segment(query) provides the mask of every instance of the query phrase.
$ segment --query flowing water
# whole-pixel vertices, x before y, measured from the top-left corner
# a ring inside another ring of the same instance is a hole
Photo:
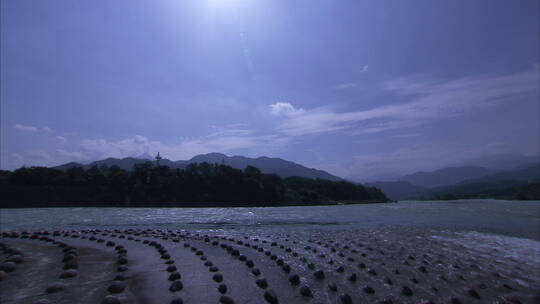
[[[74,229],[97,228],[145,228],[218,230],[223,229],[261,229],[265,230],[344,229],[356,228],[369,229],[385,227],[396,227],[403,229],[437,228],[461,231],[477,231],[540,240],[540,203],[536,201],[464,200],[454,201],[405,201],[396,203],[357,205],[248,208],[45,208],[23,209],[0,209],[0,226],[2,230]]]

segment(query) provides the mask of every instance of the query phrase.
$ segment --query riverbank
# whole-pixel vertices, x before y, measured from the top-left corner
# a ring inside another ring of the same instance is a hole
[[[3,260],[14,259],[14,253],[20,257],[12,270],[4,273],[0,282],[0,297],[7,303],[183,303],[224,303],[304,303],[311,300],[320,303],[414,303],[427,301],[449,303],[491,303],[496,302],[533,303],[538,300],[540,242],[536,241],[475,232],[456,232],[432,229],[353,229],[334,231],[315,229],[292,229],[283,233],[228,229],[217,231],[146,229],[92,229],[61,231],[2,232]]]

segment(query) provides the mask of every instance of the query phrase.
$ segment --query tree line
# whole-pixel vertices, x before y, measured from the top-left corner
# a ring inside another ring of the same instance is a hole
[[[275,174],[264,174],[257,168],[248,165],[243,171],[224,165],[204,163],[190,164],[184,169],[171,169],[165,166],[154,166],[151,162],[135,165],[132,171],[124,170],[117,166],[94,166],[87,169],[80,167],[70,168],[64,171],[45,167],[25,167],[12,171],[0,171],[0,194],[6,207],[97,206],[274,206],[297,204],[312,204],[366,202],[381,202],[389,200],[381,190],[344,181],[334,181],[296,177],[282,178]]]

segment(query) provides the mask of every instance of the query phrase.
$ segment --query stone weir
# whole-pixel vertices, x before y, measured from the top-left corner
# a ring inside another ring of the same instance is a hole
[[[529,265],[498,250],[477,250],[448,238],[413,233],[360,231],[316,231],[296,234],[225,231],[192,232],[183,230],[134,229],[120,230],[93,230],[67,231],[4,232],[0,241],[0,302],[5,304],[18,303],[42,304],[51,303],[158,303],[162,304],[201,303],[271,303],[343,303],[539,303],[538,264]]]

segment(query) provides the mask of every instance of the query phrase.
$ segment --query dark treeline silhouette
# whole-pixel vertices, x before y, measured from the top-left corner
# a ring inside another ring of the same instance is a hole
[[[103,167],[94,166],[86,170],[81,167],[71,168],[65,171],[44,167],[23,167],[14,171],[0,171],[0,195],[3,201],[3,207],[42,207],[65,206],[250,206],[275,206],[295,204],[351,203],[356,202],[378,202],[389,201],[384,193],[376,188],[362,186],[343,181],[334,181],[293,177],[283,178],[274,174],[262,174],[259,169],[249,166],[242,171],[229,166],[204,163],[189,165],[185,170],[153,165],[148,163],[135,165],[132,171],[126,171],[117,166]]]

